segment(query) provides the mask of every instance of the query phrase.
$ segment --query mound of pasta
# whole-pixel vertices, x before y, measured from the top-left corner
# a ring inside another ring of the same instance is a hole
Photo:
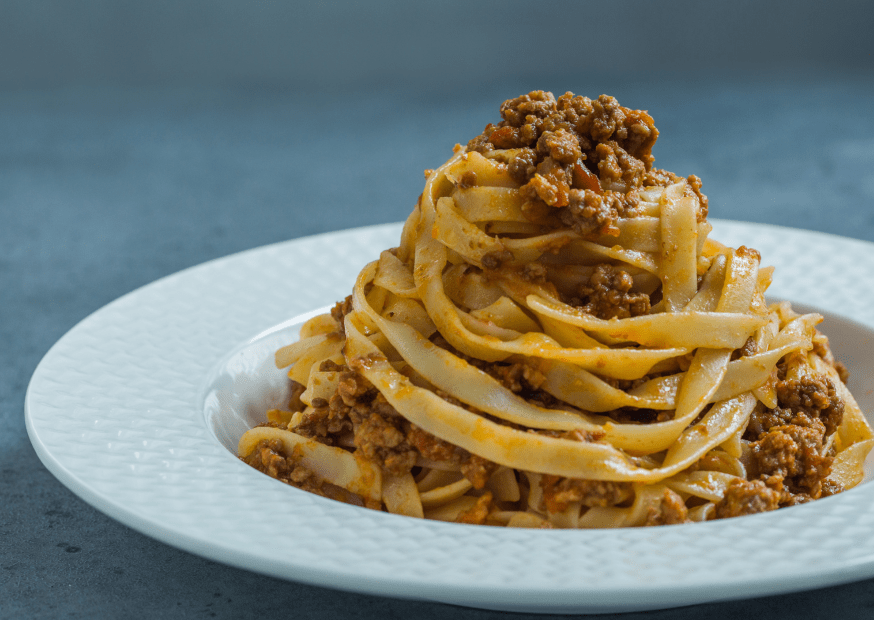
[[[757,250],[726,247],[708,237],[707,202],[697,176],[685,178],[653,167],[652,148],[659,134],[647,112],[623,108],[611,97],[590,98],[537,91],[503,103],[501,118],[435,170],[426,171],[425,189],[404,227],[399,244],[362,269],[350,297],[302,326],[300,340],[276,351],[276,366],[288,369],[292,394],[286,409],[267,411],[268,423],[245,432],[238,453],[246,463],[288,484],[334,499],[402,515],[465,523],[528,527],[595,528],[686,523],[758,513],[833,495],[862,481],[864,460],[874,441],[865,418],[845,385],[846,372],[817,328],[821,315],[794,313],[788,303],[765,304],[773,268],[762,268]]]

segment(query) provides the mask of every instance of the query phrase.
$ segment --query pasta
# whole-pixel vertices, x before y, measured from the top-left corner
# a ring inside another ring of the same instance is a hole
[[[294,390],[287,408],[268,412],[269,422],[243,434],[238,453],[245,462],[284,482],[334,499],[407,516],[468,523],[522,527],[593,528],[685,523],[758,513],[829,496],[858,484],[874,435],[844,382],[846,369],[832,357],[827,340],[816,328],[821,315],[795,313],[787,302],[768,305],[763,298],[774,270],[761,267],[757,250],[725,246],[708,237],[707,201],[697,177],[684,178],[654,167],[651,150],[658,133],[648,113],[624,108],[611,97],[587,98],[536,91],[503,103],[499,125],[490,125],[436,170],[428,171],[424,191],[405,224],[399,244],[362,269],[350,297],[302,326],[300,340],[276,351],[277,367],[286,368]]]

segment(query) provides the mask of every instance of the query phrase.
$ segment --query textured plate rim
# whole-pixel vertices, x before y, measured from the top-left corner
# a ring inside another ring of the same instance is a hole
[[[130,311],[131,303],[159,293],[162,288],[184,285],[241,263],[263,261],[296,251],[305,252],[349,239],[373,236],[381,241],[398,236],[399,223],[318,235],[258,248],[189,268],[129,293],[84,319],[50,349],[34,372],[25,399],[26,428],[39,458],[60,481],[92,506],[134,529],[173,546],[224,563],[278,577],[339,589],[404,598],[427,599],[470,606],[521,611],[583,612],[649,609],[778,593],[831,585],[874,575],[874,524],[855,533],[867,541],[854,557],[821,565],[815,570],[797,563],[779,571],[726,575],[715,581],[712,572],[692,571],[686,578],[671,584],[651,579],[652,568],[644,568],[639,576],[604,584],[596,579],[569,591],[565,584],[552,584],[530,580],[525,583],[472,583],[448,571],[425,580],[421,574],[404,572],[404,559],[395,560],[395,573],[374,575],[371,567],[345,567],[317,562],[304,564],[291,558],[271,559],[257,543],[250,549],[206,536],[186,524],[114,497],[102,481],[63,451],[69,447],[46,427],[53,411],[46,410],[53,391],[64,390],[64,384],[45,380],[78,337],[102,326],[101,318]],[[537,542],[558,540],[560,549],[582,550],[596,541],[643,547],[644,552],[635,556],[643,564],[657,560],[685,561],[666,552],[665,545],[701,544],[707,530],[718,530],[720,535],[712,540],[745,535],[750,528],[741,523],[755,518],[755,529],[773,531],[794,523],[797,512],[826,524],[836,513],[874,504],[874,485],[865,485],[847,493],[806,506],[739,520],[663,528],[656,538],[667,539],[652,546],[655,529],[600,532],[538,532],[501,530],[500,542],[523,546],[535,536]],[[792,237],[795,243],[816,240],[850,247],[874,260],[874,244],[814,232],[774,226],[713,220],[716,230],[714,237],[723,241],[722,232],[741,238],[749,233]],[[427,549],[428,532],[445,544],[453,542],[460,526],[423,522],[415,528],[403,527],[411,520],[378,514],[385,527],[396,528],[399,538],[411,537]],[[841,304],[839,315],[868,327],[874,327],[874,317],[838,298],[832,304]],[[294,500],[347,519],[354,509],[307,496]],[[248,333],[229,327],[229,333],[241,335],[233,347],[277,323],[251,325]],[[277,493],[268,480],[254,480],[252,485],[273,498]],[[225,452],[223,467],[232,468],[239,465]],[[229,342],[221,340],[212,350],[213,359]],[[580,566],[580,576],[592,577],[589,566]],[[195,405],[192,394],[186,394],[182,401]],[[798,299],[789,290],[776,296]],[[79,424],[100,407],[83,413]],[[190,413],[202,424],[200,410]],[[154,486],[156,478],[138,482]],[[392,244],[370,248],[376,253]],[[346,289],[330,291],[334,297]],[[196,377],[194,392],[201,386]]]

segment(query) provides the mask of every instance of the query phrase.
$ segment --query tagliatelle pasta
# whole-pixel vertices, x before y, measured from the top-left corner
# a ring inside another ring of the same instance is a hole
[[[760,267],[760,253],[746,247],[730,248],[712,240],[700,181],[653,168],[652,148],[658,133],[648,113],[622,108],[612,97],[589,98],[536,92],[503,103],[499,125],[491,125],[427,177],[424,191],[403,229],[399,244],[362,269],[349,299],[303,325],[300,340],[276,352],[277,367],[288,368],[293,393],[286,409],[268,411],[268,423],[245,432],[238,447],[242,460],[291,485],[335,499],[401,515],[466,523],[528,527],[588,528],[672,524],[752,514],[817,499],[858,485],[874,435],[844,382],[845,372],[816,328],[822,316],[795,314],[787,302],[768,306],[763,298],[774,270]]]

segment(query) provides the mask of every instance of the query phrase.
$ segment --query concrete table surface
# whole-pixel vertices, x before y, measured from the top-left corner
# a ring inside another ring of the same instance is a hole
[[[874,80],[869,73],[762,77],[614,76],[585,75],[539,83],[515,81],[450,91],[407,86],[349,93],[254,89],[74,89],[0,93],[0,441],[0,618],[235,618],[258,617],[438,618],[493,619],[512,615],[351,594],[275,580],[208,561],[154,541],[104,516],[63,487],[39,462],[25,433],[22,405],[29,377],[50,346],[81,319],[123,294],[181,269],[244,249],[315,233],[405,219],[422,188],[424,169],[438,166],[450,155],[452,145],[475,136],[487,122],[497,122],[500,101],[538,87],[587,95],[614,94],[624,106],[649,109],[661,134],[654,151],[657,167],[702,177],[712,217],[788,225],[874,241]],[[770,617],[775,618],[867,618],[874,612],[874,579],[810,592],[629,615],[624,618]]]

